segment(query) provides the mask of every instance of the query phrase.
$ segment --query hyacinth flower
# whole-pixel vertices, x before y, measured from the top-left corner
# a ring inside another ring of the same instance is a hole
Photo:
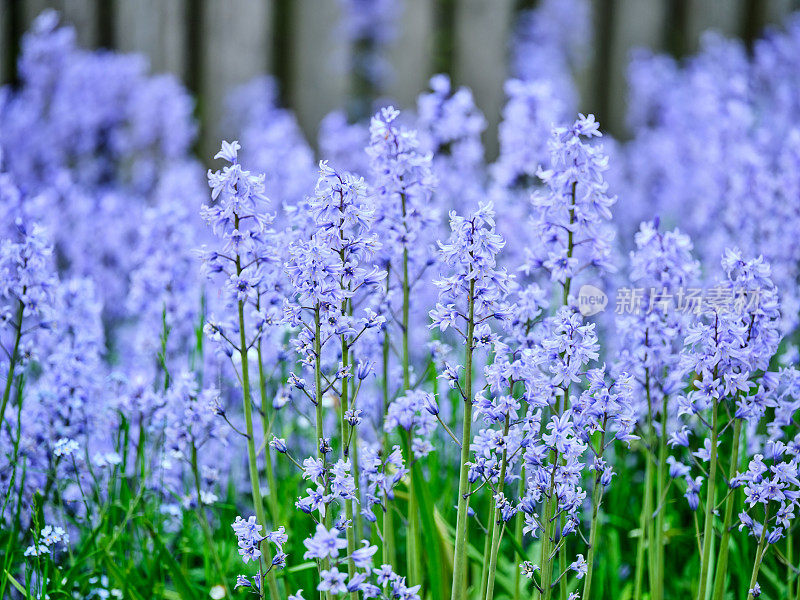
[[[354,493],[345,498],[345,519],[352,524],[347,529],[348,550],[352,556],[360,529],[361,511],[355,506],[360,502],[358,462],[358,428],[363,411],[357,406],[357,395],[361,385],[353,386],[356,374],[359,383],[365,379],[369,370],[356,369],[353,352],[356,342],[368,331],[380,329],[386,319],[372,310],[371,298],[386,274],[372,264],[372,258],[379,245],[377,236],[372,230],[374,211],[366,196],[366,185],[363,179],[349,173],[340,173],[322,161],[314,198],[310,199],[311,222],[290,246],[286,269],[293,287],[291,298],[287,299],[284,309],[286,323],[299,331],[294,342],[304,364],[314,367],[314,386],[310,391],[296,374],[290,379],[294,386],[305,394],[315,407],[317,458],[327,471],[331,439],[325,436],[323,402],[325,394],[334,393],[339,399],[339,442],[342,464],[352,471]],[[323,373],[325,353],[332,350],[331,340],[339,340],[339,352],[334,373]],[[328,527],[331,521],[331,512],[322,510],[319,515]],[[322,484],[323,495],[330,494],[329,482]],[[351,578],[355,573],[355,566],[350,559],[349,572]]]
[[[578,398],[571,396],[570,389],[582,381],[586,365],[598,357],[599,346],[594,324],[584,324],[580,315],[563,305],[554,316],[543,321],[545,332],[537,346],[524,350],[526,399],[528,407],[524,436],[532,442],[526,445],[523,456],[524,484],[520,506],[524,521],[523,533],[541,539],[540,570],[538,582],[532,572],[528,574],[541,598],[550,598],[556,585],[566,581],[566,574],[571,568],[567,563],[567,536],[577,532],[580,524],[579,510],[586,496],[579,475],[584,468],[587,433],[580,430],[575,417],[582,412]],[[583,577],[589,567],[581,554],[579,575]],[[583,396],[584,405],[592,398]]]
[[[211,475],[205,465],[201,465],[199,458],[213,440],[220,440],[224,445],[226,432],[222,427],[218,414],[220,405],[219,392],[212,388],[200,389],[195,373],[186,372],[176,376],[163,396],[163,408],[155,415],[156,419],[164,419],[164,446],[170,455],[188,466],[193,494],[193,504],[216,570],[224,588],[228,589],[225,579],[225,571],[213,540],[213,534],[204,508],[216,502],[216,496],[212,491],[203,488],[206,481],[216,479],[215,474]]]
[[[703,436],[703,446],[694,451],[693,456],[704,475],[694,479],[686,472],[687,496],[693,509],[698,507],[697,496],[704,481],[706,485],[698,600],[704,600],[712,561],[711,555],[714,515],[718,507],[718,479],[722,476],[730,487],[739,469],[741,438],[744,424],[758,424],[771,400],[770,375],[766,371],[779,343],[779,314],[777,292],[771,279],[769,265],[761,258],[745,260],[737,250],[727,250],[721,262],[727,277],[719,287],[721,293],[709,299],[700,308],[704,320],[689,327],[680,367],[693,374],[694,389],[677,399],[678,414],[694,420],[696,433]],[[726,495],[721,544],[717,559],[714,595],[720,599],[724,593],[724,578],[727,567],[728,545],[736,495],[736,489]],[[727,475],[723,475],[720,448],[726,432],[730,437],[730,461]],[[687,432],[672,437],[676,446],[690,446]]]
[[[201,216],[223,243],[220,251],[203,248],[200,253],[206,275],[223,278],[228,302],[235,308],[237,317],[230,326],[210,318],[203,330],[225,355],[232,358],[235,351],[238,356],[242,390],[246,440],[252,498],[258,523],[262,525],[267,522],[262,497],[254,432],[248,352],[258,341],[266,324],[258,322],[254,335],[247,327],[245,308],[252,312],[265,271],[272,267],[274,261],[264,243],[270,232],[271,216],[265,212],[264,177],[244,170],[238,162],[239,143],[223,142],[221,150],[215,157],[231,163],[220,171],[208,172],[209,187],[215,204],[201,207]],[[273,571],[266,574],[266,582],[273,597],[278,597],[277,583]]]
[[[404,600],[419,600],[419,585],[411,587],[406,584],[406,578],[398,575],[389,564],[384,564],[379,567],[373,567],[373,557],[377,552],[377,547],[364,540],[361,547],[344,557],[340,556],[341,551],[347,547],[347,542],[339,537],[341,532],[338,528],[327,529],[323,524],[318,524],[314,533],[303,541],[306,550],[303,557],[329,566],[320,570],[320,581],[316,589],[327,598],[346,594],[357,597],[360,593],[363,598],[396,598]],[[355,565],[356,572],[349,575],[340,571],[339,567],[346,561]],[[289,600],[303,600],[302,590],[298,590],[295,594],[289,596]]]
[[[372,558],[379,548],[363,538],[358,548],[347,539],[341,539],[342,530],[346,530],[348,539],[355,529],[347,507],[359,499],[350,459],[340,459],[333,463],[323,459],[308,457],[300,464],[295,460],[283,439],[275,438],[269,444],[302,471],[302,477],[312,485],[294,505],[302,512],[311,516],[316,524],[315,531],[303,541],[306,551],[302,558],[315,560],[320,579],[316,589],[326,598],[341,594],[356,597],[360,591],[364,597],[384,597],[388,583],[390,592],[408,600],[419,600],[419,585],[411,587],[406,585],[406,579],[396,574],[390,564],[384,564],[379,568],[372,568]],[[377,453],[367,452],[364,457],[363,470],[368,487],[360,493],[367,505],[364,511],[368,511],[375,505],[380,504],[383,510],[387,510],[385,503],[393,497],[393,489],[406,473],[400,449],[396,446],[383,463]],[[256,536],[255,541],[247,542],[242,557],[260,558],[259,542],[264,538]],[[247,578],[241,575],[236,584],[250,587]],[[344,509],[333,519],[336,507],[342,505]],[[298,590],[291,598],[302,598],[302,590]],[[326,456],[332,451],[329,445],[323,449]],[[346,556],[341,556],[339,551],[347,549]]]
[[[0,106],[0,151],[4,156],[4,167],[19,182],[25,182],[25,196],[38,200],[24,203],[3,219],[5,237],[17,217],[35,220],[47,230],[59,258],[59,269],[65,277],[86,277],[93,280],[103,305],[106,324],[113,331],[127,315],[128,274],[136,268],[139,243],[148,232],[140,229],[145,212],[156,204],[192,206],[203,192],[203,170],[191,153],[198,127],[193,119],[194,101],[173,75],[150,76],[147,61],[141,55],[93,51],[79,47],[75,28],[61,24],[57,11],[45,10],[34,21],[30,31],[22,37],[19,61],[19,86],[4,86]],[[105,234],[114,229],[116,236]]]
[[[371,120],[369,144],[367,148],[372,174],[372,189],[376,204],[376,227],[383,244],[377,259],[387,272],[386,287],[387,310],[392,313],[400,312],[399,325],[402,344],[401,349],[402,384],[400,395],[410,388],[412,369],[410,351],[412,289],[419,289],[421,280],[432,263],[431,235],[438,218],[437,211],[431,207],[431,194],[434,181],[430,154],[422,152],[416,132],[405,128],[398,123],[399,112],[391,106],[380,110]],[[418,583],[421,578],[421,563],[418,550],[420,531],[416,492],[419,477],[412,466],[409,508],[409,534],[408,555],[410,583]],[[387,326],[383,344],[384,414],[389,410],[390,331]],[[392,515],[388,513],[384,522],[385,560],[391,563],[394,553],[394,529]],[[388,436],[384,436],[384,452],[388,454],[390,443]],[[400,307],[396,306],[397,289],[399,287]]]
[[[505,270],[497,266],[497,256],[504,245],[503,239],[495,233],[494,211],[491,204],[484,204],[468,218],[450,212],[451,235],[446,243],[439,242],[441,264],[448,270],[435,282],[439,290],[439,301],[430,314],[433,326],[444,332],[450,327],[465,341],[465,355],[463,383],[457,374],[461,366],[453,366],[446,372],[454,374],[450,384],[458,390],[464,405],[462,430],[453,580],[451,598],[461,600],[466,598],[468,518],[470,495],[469,468],[474,395],[473,384],[473,358],[475,349],[488,344],[492,337],[489,328],[490,321],[505,322],[510,318],[510,308],[505,301],[512,280]]]
[[[520,228],[518,224],[530,218],[530,191],[540,182],[536,175],[541,165],[547,164],[549,157],[549,143],[554,123],[564,122],[573,112],[567,110],[549,82],[536,79],[529,81],[510,79],[503,84],[506,98],[498,131],[499,153],[497,160],[488,168],[491,176],[489,194],[495,203],[505,209],[498,216],[498,227],[500,232],[509,241],[506,260],[515,265],[522,263],[524,249],[529,243],[528,228]]]
[[[283,545],[287,542],[288,538],[283,527],[262,536],[263,526],[257,523],[254,515],[245,520],[238,515],[231,526],[237,538],[238,551],[243,563],[252,562],[258,564],[258,573],[251,579],[244,575],[238,575],[234,589],[241,587],[256,590],[260,598],[266,598],[262,583],[265,577],[272,573],[274,569],[283,569],[286,565],[287,556],[283,550]],[[267,551],[271,558],[265,557],[263,552],[265,543],[275,545],[274,552]],[[226,593],[230,596],[230,592],[226,589]]]
[[[791,527],[795,514],[795,510],[800,509],[800,482],[799,478],[800,458],[798,454],[800,436],[792,444],[788,445],[780,441],[769,440],[764,447],[765,456],[757,453],[750,462],[746,471],[734,479],[731,483],[735,487],[743,486],[746,507],[739,515],[739,530],[746,529],[758,542],[748,592],[748,600],[760,597],[761,592],[758,580],[760,568],[768,548],[774,546],[784,537]]]
[[[644,533],[639,540],[633,597],[641,597],[646,546],[649,556],[650,591],[654,599],[660,598],[663,591],[665,494],[668,483],[667,462],[668,419],[674,418],[674,403],[669,403],[681,390],[683,373],[678,367],[682,345],[693,313],[675,304],[681,293],[699,277],[699,264],[691,256],[692,245],[689,237],[677,230],[663,232],[659,230],[659,220],[650,221],[642,223],[635,237],[636,249],[630,253],[630,287],[643,293],[629,314],[619,314],[616,324],[619,335],[619,357],[614,368],[632,373],[637,397],[641,399],[636,405],[636,416],[646,434],[645,453],[645,485],[639,526]]]
[[[484,153],[481,136],[487,126],[486,120],[475,104],[471,91],[463,86],[454,90],[448,75],[439,74],[432,77],[429,82],[431,91],[420,95],[417,100],[417,124],[421,146],[432,155],[432,169],[437,182],[435,193],[437,206],[441,209],[466,211],[474,209],[485,195],[487,173],[484,163]]]
[[[589,144],[590,138],[602,136],[593,115],[581,116],[569,127],[554,127],[548,144],[550,153],[550,169],[539,169],[538,174],[547,188],[533,193],[531,225],[533,229],[522,270],[527,276],[540,268],[549,273],[551,281],[560,284],[564,290],[562,304],[569,305],[572,279],[589,267],[608,272],[615,270],[610,260],[613,233],[608,226],[611,216],[610,208],[616,201],[616,197],[608,195],[608,185],[602,176],[608,167],[608,158],[601,146]]]
[[[560,418],[572,410],[571,386],[582,381],[582,367],[597,356],[597,338],[592,325],[581,325],[581,316],[574,312],[574,299],[570,295],[573,279],[585,270],[591,268],[602,274],[615,270],[610,260],[612,234],[608,222],[611,218],[610,208],[617,198],[608,194],[608,185],[602,176],[608,167],[608,159],[601,146],[591,144],[590,139],[602,136],[593,115],[580,116],[570,127],[553,127],[548,145],[550,169],[539,168],[537,174],[546,187],[533,193],[531,223],[534,233],[532,244],[526,248],[524,263],[520,269],[525,276],[534,277],[543,270],[552,282],[561,287],[561,308],[556,308],[555,317],[545,323],[544,334],[528,353],[548,356],[550,367],[545,382],[547,392],[536,402],[541,406],[550,406],[554,417]],[[551,520],[557,518],[566,525],[577,520],[566,517],[565,508],[559,508],[560,500],[549,487],[536,493],[537,501],[543,499],[541,577],[538,585],[541,595],[549,597],[553,582],[561,581],[561,593],[566,594],[566,583],[567,543],[558,541],[566,531],[575,531],[566,526],[552,530]],[[530,304],[534,310],[542,304],[540,288],[534,283],[527,286],[524,306]],[[552,484],[556,483],[557,462],[565,459],[564,452],[552,450]],[[550,552],[558,550],[561,576],[554,576],[554,562]],[[525,322],[523,332],[517,325],[518,337],[529,337],[532,322]],[[569,348],[577,343],[582,353],[573,356]],[[596,527],[597,517],[595,512],[591,527]],[[587,568],[590,572],[594,565],[589,561]],[[591,576],[585,582],[590,589]],[[526,478],[532,475],[526,467]]]
[[[57,282],[52,265],[52,248],[43,231],[38,225],[28,226],[20,220],[16,223],[17,239],[7,239],[0,241],[0,297],[3,329],[10,329],[10,350],[6,350],[8,360],[6,369],[2,400],[0,404],[0,428],[4,422],[6,413],[18,375],[17,369],[24,366],[26,350],[23,344],[25,337],[51,325],[51,314]],[[17,401],[21,408],[21,396]],[[4,338],[7,331],[2,331]]]
[[[618,374],[611,385],[606,380],[606,374],[603,368],[589,370],[586,375],[589,386],[573,404],[574,422],[589,451],[592,462],[589,467],[593,474],[592,511],[588,555],[586,559],[587,567],[583,589],[583,598],[590,598],[595,554],[599,541],[598,535],[599,523],[598,515],[605,491],[611,483],[614,474],[612,466],[604,458],[605,451],[616,441],[624,442],[630,448],[630,442],[638,438],[633,433],[636,423],[633,407],[633,389],[632,378],[625,373]]]

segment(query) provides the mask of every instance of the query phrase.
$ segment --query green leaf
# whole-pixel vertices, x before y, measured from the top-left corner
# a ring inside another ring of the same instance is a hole
[[[29,597],[26,590],[11,574],[8,570],[5,570],[5,574],[7,578],[15,589],[26,598]]]
[[[189,600],[197,597],[196,593],[187,579],[183,571],[171,552],[167,548],[162,539],[156,531],[151,523],[145,521],[145,526],[154,542],[156,549],[160,555],[167,569],[180,596],[184,600]]]

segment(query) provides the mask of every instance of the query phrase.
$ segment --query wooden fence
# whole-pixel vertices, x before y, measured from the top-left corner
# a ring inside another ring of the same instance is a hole
[[[352,83],[348,76],[352,50],[340,22],[341,0],[0,0],[0,82],[13,81],[20,37],[38,13],[49,6],[60,11],[65,21],[74,24],[80,43],[88,47],[106,47],[147,54],[154,71],[176,73],[198,97],[203,136],[203,150],[206,154],[224,133],[219,125],[225,96],[231,88],[265,72],[275,74],[281,86],[283,101],[294,110],[307,137],[313,142],[319,121],[328,111],[344,106]],[[508,76],[507,61],[510,32],[516,12],[536,5],[532,0],[398,0],[403,6],[397,36],[388,53],[394,75],[383,94],[404,107],[412,106],[418,93],[426,87],[428,77],[437,70],[448,70],[456,83],[470,86],[490,125],[487,141],[492,155],[495,145],[493,132],[503,103],[502,81]],[[696,49],[701,32],[711,28],[752,41],[768,23],[777,23],[800,5],[800,0],[593,0],[592,62],[581,77],[582,109],[596,113],[610,131],[623,136],[625,69],[630,48],[644,46],[683,55]]]

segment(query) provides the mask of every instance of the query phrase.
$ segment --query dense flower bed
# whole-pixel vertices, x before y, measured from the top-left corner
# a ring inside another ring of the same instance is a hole
[[[171,76],[151,76],[140,57],[80,49],[53,12],[41,15],[23,41],[19,86],[0,89],[0,369],[3,392],[0,414],[0,598],[219,598],[253,594],[263,598],[502,599],[800,597],[796,511],[800,504],[800,374],[797,351],[800,261],[800,19],[766,35],[748,56],[741,44],[708,35],[699,54],[680,63],[666,56],[637,54],[631,62],[630,141],[605,140],[593,115],[578,115],[572,73],[586,48],[586,3],[551,1],[526,15],[518,25],[496,160],[488,164],[482,145],[486,122],[468,90],[437,74],[412,112],[379,105],[367,122],[334,112],[320,124],[320,162],[267,78],[254,81],[231,95],[230,121],[240,140],[223,142],[206,177],[191,150],[196,135],[192,99]],[[384,8],[353,17],[351,32],[368,54],[391,34]],[[378,53],[360,65],[365,82],[383,72]]]

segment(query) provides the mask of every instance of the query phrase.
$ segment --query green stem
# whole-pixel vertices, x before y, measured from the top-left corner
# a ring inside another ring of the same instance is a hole
[[[765,520],[763,525],[755,560],[754,561],[748,592],[747,600],[753,600],[754,596],[750,590],[752,590],[756,584],[761,564],[765,551],[765,546],[766,532],[768,528],[768,523],[769,519],[767,506],[765,508]]]
[[[488,585],[491,550],[496,528],[496,521],[494,517],[495,513],[496,505],[493,495],[490,490],[487,528],[484,543],[480,591],[480,599],[485,600],[488,592]]]
[[[667,484],[667,446],[668,396],[662,392],[661,421],[661,434],[659,438],[658,464],[656,477],[657,477],[656,507],[657,511],[655,526],[656,564],[655,589],[651,591],[653,600],[662,600],[664,592],[665,546],[665,539],[664,528],[666,507],[664,497]]]
[[[546,600],[550,600],[552,592],[553,557],[549,556],[553,553],[553,520],[554,516],[556,499],[554,494],[555,486],[555,472],[557,464],[559,460],[558,452],[554,450],[554,455],[552,461],[553,466],[551,470],[549,490],[544,503],[544,530],[542,535],[541,556],[540,560],[541,566],[541,584],[542,592],[540,597]]]
[[[733,516],[737,495],[737,489],[732,489],[725,500],[725,509],[722,533],[722,538],[717,561],[713,598],[717,600],[723,600],[725,592],[726,574],[729,555],[729,544],[732,526]],[[742,427],[742,419],[736,419],[734,428],[732,454],[729,470],[729,482],[735,477],[738,471],[739,450]]]
[[[601,477],[602,473],[598,471],[595,475],[592,498],[592,513],[590,529],[589,548],[587,562],[587,572],[584,581],[584,585],[582,597],[585,600],[589,600],[593,575],[595,551],[596,550],[599,521],[598,515],[603,496],[603,487],[601,481]],[[608,416],[604,417],[601,430],[599,447],[601,456],[605,445],[605,434]],[[562,569],[566,567],[562,564]]]
[[[648,504],[645,516],[645,524],[648,565],[648,576],[651,599],[658,595],[657,571],[657,535],[653,519],[654,505],[660,499],[657,494],[654,499],[653,482],[654,473],[652,462],[656,459],[648,454],[649,477],[647,477],[648,492],[647,496]],[[650,449],[654,448],[656,444],[655,421],[652,399],[650,369],[645,367],[645,386],[647,405],[648,428]],[[645,345],[649,345],[649,330],[645,335]]]
[[[272,457],[268,439],[271,429],[271,424],[267,415],[268,405],[266,383],[266,377],[263,366],[261,341],[259,340],[257,347],[257,355],[259,371],[259,383],[261,402],[261,413],[265,447],[265,472],[269,489],[267,497],[267,502],[269,506],[272,520],[272,524],[276,527],[280,520],[279,506],[277,501],[278,495],[277,485],[273,467]]]
[[[572,225],[575,220],[575,215],[576,193],[577,181],[572,183],[569,210],[569,224]],[[574,251],[574,236],[571,226],[567,230],[567,257],[568,259],[572,258]],[[567,307],[571,285],[571,277],[567,277],[563,287],[563,305]]]
[[[587,572],[584,581],[584,585],[582,597],[585,600],[590,600],[590,595],[592,583],[595,552],[597,544],[598,519],[599,507],[602,500],[603,493],[602,486],[599,481],[601,475],[597,474],[594,482],[592,514],[591,521],[588,556],[587,561]]]
[[[459,489],[454,556],[454,570],[452,586],[451,600],[466,600],[467,552],[469,495],[468,466],[470,454],[472,412],[472,374],[474,322],[474,302],[475,280],[470,278],[468,301],[469,308],[466,337],[465,384],[462,440],[460,458]]]
[[[346,374],[341,380],[340,409],[341,443],[341,458],[346,461],[350,454],[351,432],[345,415],[349,409],[349,379]],[[353,521],[354,511],[353,506],[355,501],[345,501],[345,508],[346,520],[351,524],[346,529],[346,534],[348,558],[348,572],[349,578],[353,578],[355,574],[355,564],[352,556],[356,548]],[[346,337],[342,334],[341,339],[342,368],[345,373],[349,363],[349,347]],[[350,594],[351,600],[357,600],[357,592],[353,590]],[[357,473],[352,471],[354,478],[358,477]],[[344,313],[347,308],[343,308]]]
[[[15,339],[12,352],[9,361],[9,365],[8,372],[0,409],[0,428],[4,421],[4,414],[10,398],[16,367],[19,357],[19,349],[22,332],[22,322],[24,310],[24,304],[20,301],[18,305],[15,335]]]
[[[326,470],[327,468],[327,454],[323,451],[324,429],[324,421],[322,387],[321,354],[321,329],[320,306],[318,302],[314,309],[314,314],[315,332],[313,345],[314,351],[315,389],[315,433],[317,440],[317,449],[318,457],[323,463]],[[330,529],[331,511],[320,509],[319,521],[324,524],[326,528]],[[321,563],[321,568],[327,570],[330,565],[329,558],[324,558]],[[324,597],[330,599],[331,595],[330,592],[325,592]],[[327,482],[326,484],[326,494],[327,492]]]
[[[418,504],[415,493],[417,473],[413,468],[409,473],[409,510],[408,519],[409,523],[407,549],[407,560],[409,585],[415,585],[421,583],[421,557],[416,550],[420,545],[420,518],[418,512]],[[403,253],[402,276],[402,356],[403,388],[404,392],[410,389],[409,321],[410,309],[410,294],[409,257],[408,248],[404,246]],[[401,194],[401,207],[404,224],[406,217],[406,199],[405,194]],[[412,461],[410,440],[408,461]]]
[[[633,596],[634,600],[642,600],[642,585],[644,577],[645,563],[645,551],[647,539],[646,533],[648,520],[652,512],[652,462],[649,453],[646,448],[645,455],[646,467],[645,465],[644,498],[639,523],[640,535],[637,546],[637,553],[635,573],[634,594]]]
[[[520,600],[520,593],[521,573],[519,567],[514,570],[514,587],[512,596],[512,600]],[[514,534],[515,540],[522,540],[523,518],[520,511],[515,516]],[[520,479],[520,485],[522,489],[524,489],[526,478],[524,465],[521,470]]]
[[[393,512],[388,508],[388,499],[383,515],[383,538],[382,555],[384,564],[395,564]],[[390,402],[389,383],[390,350],[391,348],[388,327],[384,332],[382,352],[382,384],[383,406],[383,422],[385,422]],[[385,461],[392,449],[389,436],[383,429],[383,457]],[[386,289],[387,297],[390,290],[390,279],[391,263],[387,266]]]
[[[382,555],[384,564],[395,564],[394,536],[393,515],[391,510],[386,506],[383,515],[383,542]],[[383,350],[383,374],[382,388],[384,405],[383,410],[384,422],[387,413],[390,400],[389,393],[389,355],[390,347],[388,330],[384,335]],[[383,432],[383,455],[384,461],[388,457],[392,450],[388,432]]]
[[[563,574],[567,569],[568,563],[566,549],[566,538],[561,536],[561,532],[563,525],[563,518],[562,523],[559,527],[559,540],[560,544],[559,549],[559,569]],[[567,577],[563,576],[560,576],[560,582],[559,591],[561,600],[567,600]]]
[[[716,483],[718,460],[717,446],[718,438],[718,401],[714,401],[712,411],[712,435],[710,449],[710,463],[703,535],[703,553],[701,559],[700,577],[697,600],[705,600],[708,583],[708,578],[711,549],[713,538],[713,519],[716,500]]]
[[[486,600],[492,600],[494,591],[495,580],[499,548],[505,528],[505,524],[502,520],[502,515],[499,509],[494,509],[493,521],[491,552],[489,560],[489,569],[486,593]],[[499,494],[503,493],[507,467],[507,445],[504,444],[497,490]],[[510,426],[510,417],[506,414],[505,419],[503,435],[507,439]]]
[[[258,523],[266,528],[266,521],[261,493],[254,434],[249,372],[249,364],[247,351],[246,326],[244,312],[244,302],[240,299],[237,303],[239,326],[239,352],[240,356],[243,394],[243,404],[247,441],[248,461],[252,498]],[[270,591],[271,598],[276,599],[280,598],[278,591],[277,582],[274,574],[271,570],[265,578]],[[242,275],[241,258],[237,255],[235,260],[237,275]],[[235,216],[235,225],[238,229],[239,216]],[[262,581],[260,593],[264,593]],[[265,558],[270,552],[264,552]]]

